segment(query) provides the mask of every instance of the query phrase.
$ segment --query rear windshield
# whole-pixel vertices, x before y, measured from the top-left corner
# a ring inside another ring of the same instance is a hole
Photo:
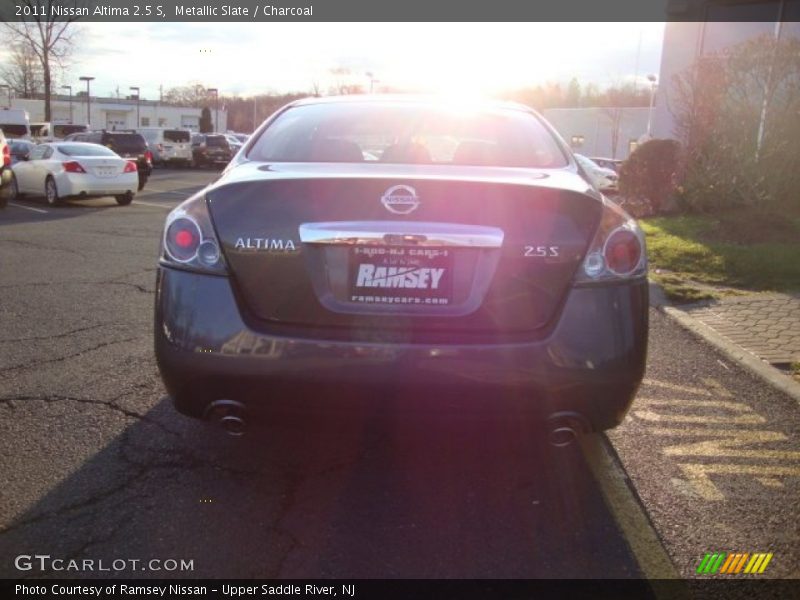
[[[116,152],[144,152],[146,149],[146,143],[144,139],[140,134],[128,133],[114,133],[105,135],[104,143]]]
[[[86,125],[62,124],[57,124],[53,126],[54,136],[62,138],[75,133],[88,131]]]
[[[176,130],[164,130],[164,137],[165,141],[176,143],[188,143],[190,140],[190,132],[186,131]]]
[[[117,155],[113,151],[103,146],[95,144],[61,144],[56,147],[62,153],[69,156],[81,157],[102,156],[107,156],[112,157]]]
[[[206,146],[227,146],[228,142],[224,136],[206,136]]]
[[[159,131],[155,130],[146,130],[138,132],[149,142],[155,142],[158,138]]]
[[[22,136],[29,135],[29,130],[26,125],[10,124],[0,124],[0,128],[6,136]]]
[[[258,139],[248,157],[255,160],[282,162],[357,162],[372,161],[407,164],[475,165],[532,168],[554,168],[567,166],[567,159],[554,138],[536,116],[521,110],[499,109],[473,111],[413,103],[369,103],[354,102],[343,104],[314,104],[290,108],[279,116]]]

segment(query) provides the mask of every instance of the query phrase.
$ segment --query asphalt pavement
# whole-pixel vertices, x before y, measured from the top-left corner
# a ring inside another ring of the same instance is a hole
[[[330,411],[278,414],[242,439],[230,438],[210,426],[178,415],[165,398],[153,356],[152,315],[158,242],[166,212],[214,177],[214,171],[158,170],[131,206],[120,207],[111,199],[95,199],[52,208],[34,199],[19,199],[0,214],[0,577],[464,577],[641,577],[653,573],[653,558],[689,577],[708,549],[744,552],[775,550],[766,576],[798,574],[797,406],[732,365],[723,364],[714,351],[654,310],[647,382],[625,424],[610,435],[621,462],[602,437],[597,439],[609,459],[601,462],[583,445],[560,449],[548,447],[529,420],[502,410],[474,413],[458,410],[470,390],[458,390],[436,402],[453,410],[407,412],[409,403],[424,407],[426,399],[388,390],[378,396],[353,389],[336,389]],[[706,454],[680,448],[708,434],[687,431],[717,425],[730,432],[718,435],[729,441],[758,430],[755,449],[779,452],[754,455]],[[91,569],[78,572],[18,568],[17,556],[36,554],[93,561]],[[98,571],[116,559],[143,561],[119,570]],[[192,568],[164,571],[163,563],[169,560],[191,562]],[[336,394],[351,400],[347,411],[336,410]]]

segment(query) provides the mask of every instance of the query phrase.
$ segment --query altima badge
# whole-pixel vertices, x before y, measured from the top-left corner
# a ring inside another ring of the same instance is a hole
[[[386,209],[395,214],[405,215],[411,213],[419,206],[420,202],[416,192],[414,188],[406,185],[398,185],[388,189],[381,198],[382,203]]]

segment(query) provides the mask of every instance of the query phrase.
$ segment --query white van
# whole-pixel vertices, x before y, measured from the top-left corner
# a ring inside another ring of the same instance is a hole
[[[45,122],[39,123],[30,123],[31,135],[33,139],[40,142],[57,141],[63,140],[66,136],[75,133],[81,133],[89,131],[88,125],[82,124],[52,123]]]
[[[191,133],[188,129],[145,127],[135,130],[145,138],[153,155],[153,164],[177,164],[190,165],[192,160]]]
[[[8,139],[19,138],[29,139],[31,136],[30,122],[28,112],[22,109],[15,109],[5,108],[0,111],[0,127]]]

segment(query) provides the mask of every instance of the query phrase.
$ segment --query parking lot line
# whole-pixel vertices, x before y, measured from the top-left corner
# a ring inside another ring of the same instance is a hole
[[[150,193],[165,194],[178,195],[183,196],[187,198],[196,192],[187,193],[185,192],[180,192],[165,190],[161,190],[153,188],[148,188],[139,193]],[[198,192],[201,188],[198,188]]]
[[[171,204],[158,203],[135,200],[131,203],[142,205],[160,208],[170,210],[176,207]]]
[[[628,477],[607,441],[599,433],[580,437],[581,450],[592,473],[599,486],[608,506],[624,536],[645,577],[656,580],[680,578],[656,531],[643,509],[635,494],[627,483]],[[654,592],[657,598],[662,598],[662,591],[654,588]],[[669,594],[675,592],[676,588],[669,588]]]
[[[43,209],[31,207],[19,204],[12,202],[8,202],[9,205],[28,210],[41,213],[48,213],[48,211]]]

